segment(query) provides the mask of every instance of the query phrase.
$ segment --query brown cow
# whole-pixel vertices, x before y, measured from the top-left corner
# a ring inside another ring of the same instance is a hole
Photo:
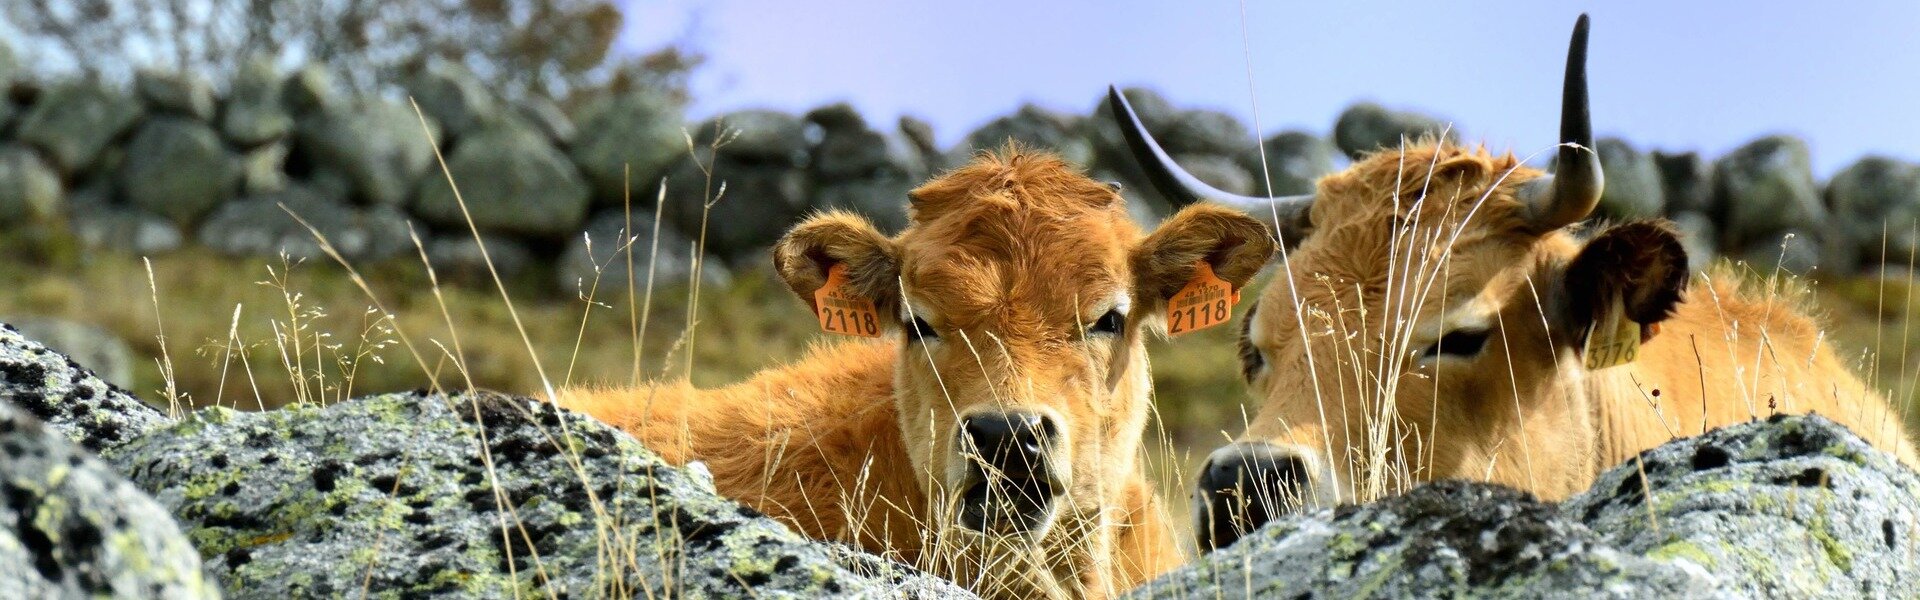
[[[1669,439],[1777,413],[1823,413],[1910,464],[1919,464],[1900,415],[1848,369],[1793,295],[1720,268],[1692,282],[1677,231],[1661,220],[1582,227],[1600,197],[1604,179],[1592,148],[1585,79],[1586,16],[1575,27],[1568,59],[1557,175],[1546,175],[1513,157],[1428,139],[1374,154],[1319,182],[1313,196],[1274,200],[1230,197],[1193,180],[1166,158],[1127,109],[1124,120],[1137,154],[1169,196],[1245,203],[1281,225],[1283,244],[1297,243],[1243,322],[1242,364],[1253,393],[1264,401],[1238,441],[1213,453],[1199,477],[1196,496],[1201,547],[1220,548],[1280,511],[1374,498],[1440,478],[1486,479],[1557,500],[1587,488],[1599,472]]]
[[[833,271],[844,268],[844,291],[872,302],[898,336],[824,346],[794,365],[767,370],[745,383],[704,391],[684,384],[563,392],[561,403],[627,430],[672,462],[705,461],[721,491],[821,539],[849,541],[906,560],[988,595],[1007,597],[1105,597],[1130,588],[1182,560],[1162,507],[1139,462],[1150,405],[1144,335],[1202,261],[1233,286],[1245,285],[1275,251],[1271,230],[1239,210],[1211,205],[1190,205],[1144,237],[1113,187],[1091,180],[1050,155],[1010,148],[978,159],[911,192],[911,225],[896,237],[885,237],[863,218],[835,212],[811,218],[788,233],[775,248],[774,266],[791,290],[811,305]]]

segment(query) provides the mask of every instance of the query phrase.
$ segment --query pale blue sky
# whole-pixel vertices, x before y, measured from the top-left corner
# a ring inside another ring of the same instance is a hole
[[[1252,122],[1256,107],[1263,132],[1295,127],[1325,135],[1341,108],[1360,98],[1427,111],[1454,120],[1466,138],[1529,153],[1553,142],[1565,43],[1576,14],[1587,10],[1594,18],[1591,63],[1595,125],[1601,135],[1622,135],[1643,148],[1696,149],[1717,155],[1765,132],[1794,133],[1810,141],[1818,174],[1826,176],[1868,152],[1920,160],[1920,2],[1723,2],[1628,0],[1605,2],[1490,1],[1470,2],[1245,2],[1248,45],[1242,46],[1242,4],[1237,0],[1002,1],[947,2],[847,1],[627,0],[631,27],[621,44],[637,51],[684,37],[711,59],[694,81],[695,117],[751,106],[799,111],[837,100],[850,101],[882,125],[905,112],[930,120],[945,143],[1025,102],[1081,113],[1089,109],[1108,83],[1154,85],[1178,105],[1222,108]],[[1249,66],[1258,102],[1249,98]]]

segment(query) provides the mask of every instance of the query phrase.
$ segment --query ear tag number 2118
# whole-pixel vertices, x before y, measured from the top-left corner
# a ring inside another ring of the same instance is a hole
[[[814,294],[815,305],[819,322],[824,332],[865,337],[877,337],[881,335],[880,319],[873,300],[855,294],[848,286],[848,277],[845,263],[829,267],[827,281]]]

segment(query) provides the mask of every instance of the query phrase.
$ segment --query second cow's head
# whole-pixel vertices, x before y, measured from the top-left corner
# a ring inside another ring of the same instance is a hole
[[[1041,537],[1063,513],[1094,514],[1119,481],[1135,474],[1150,402],[1144,335],[1164,314],[1165,303],[1205,265],[1236,288],[1246,283],[1270,258],[1275,248],[1271,230],[1239,210],[1204,204],[1189,206],[1146,235],[1132,222],[1116,187],[1093,180],[1051,155],[1009,148],[943,175],[911,192],[911,225],[895,237],[883,234],[863,218],[843,213],[819,214],[795,228],[775,247],[774,266],[793,292],[818,309],[815,296],[835,269],[843,270],[845,291],[873,302],[883,329],[902,338],[892,390],[907,451],[942,524],[1000,536]]]
[[[1676,305],[1688,280],[1686,256],[1672,227],[1659,221],[1633,222],[1595,230],[1580,227],[1600,198],[1604,180],[1593,148],[1585,76],[1586,17],[1576,26],[1567,62],[1557,173],[1549,175],[1513,157],[1427,138],[1373,154],[1318,182],[1315,195],[1277,199],[1235,198],[1198,182],[1167,158],[1127,109],[1118,111],[1138,157],[1168,195],[1233,202],[1276,223],[1289,252],[1242,324],[1242,369],[1258,405],[1239,440],[1214,452],[1197,477],[1198,532],[1203,549],[1222,546],[1283,511],[1394,494],[1420,482],[1443,478],[1493,479],[1553,497],[1572,493],[1592,477],[1596,430],[1588,368],[1590,334],[1625,346],[1621,327],[1608,331],[1605,323],[1625,323],[1635,344],[1650,338]]]

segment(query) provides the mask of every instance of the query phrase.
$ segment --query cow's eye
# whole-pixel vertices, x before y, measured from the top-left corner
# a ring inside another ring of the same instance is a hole
[[[1088,331],[1092,333],[1111,334],[1119,334],[1125,326],[1125,318],[1118,310],[1109,310],[1099,318],[1089,325]]]
[[[925,321],[921,318],[917,317],[913,317],[906,325],[905,329],[906,339],[910,341],[926,339],[937,339],[939,334]]]
[[[1422,353],[1421,358],[1435,358],[1443,355],[1458,357],[1472,357],[1477,355],[1483,348],[1489,336],[1489,330],[1458,330],[1444,334],[1436,343],[1429,347]]]

